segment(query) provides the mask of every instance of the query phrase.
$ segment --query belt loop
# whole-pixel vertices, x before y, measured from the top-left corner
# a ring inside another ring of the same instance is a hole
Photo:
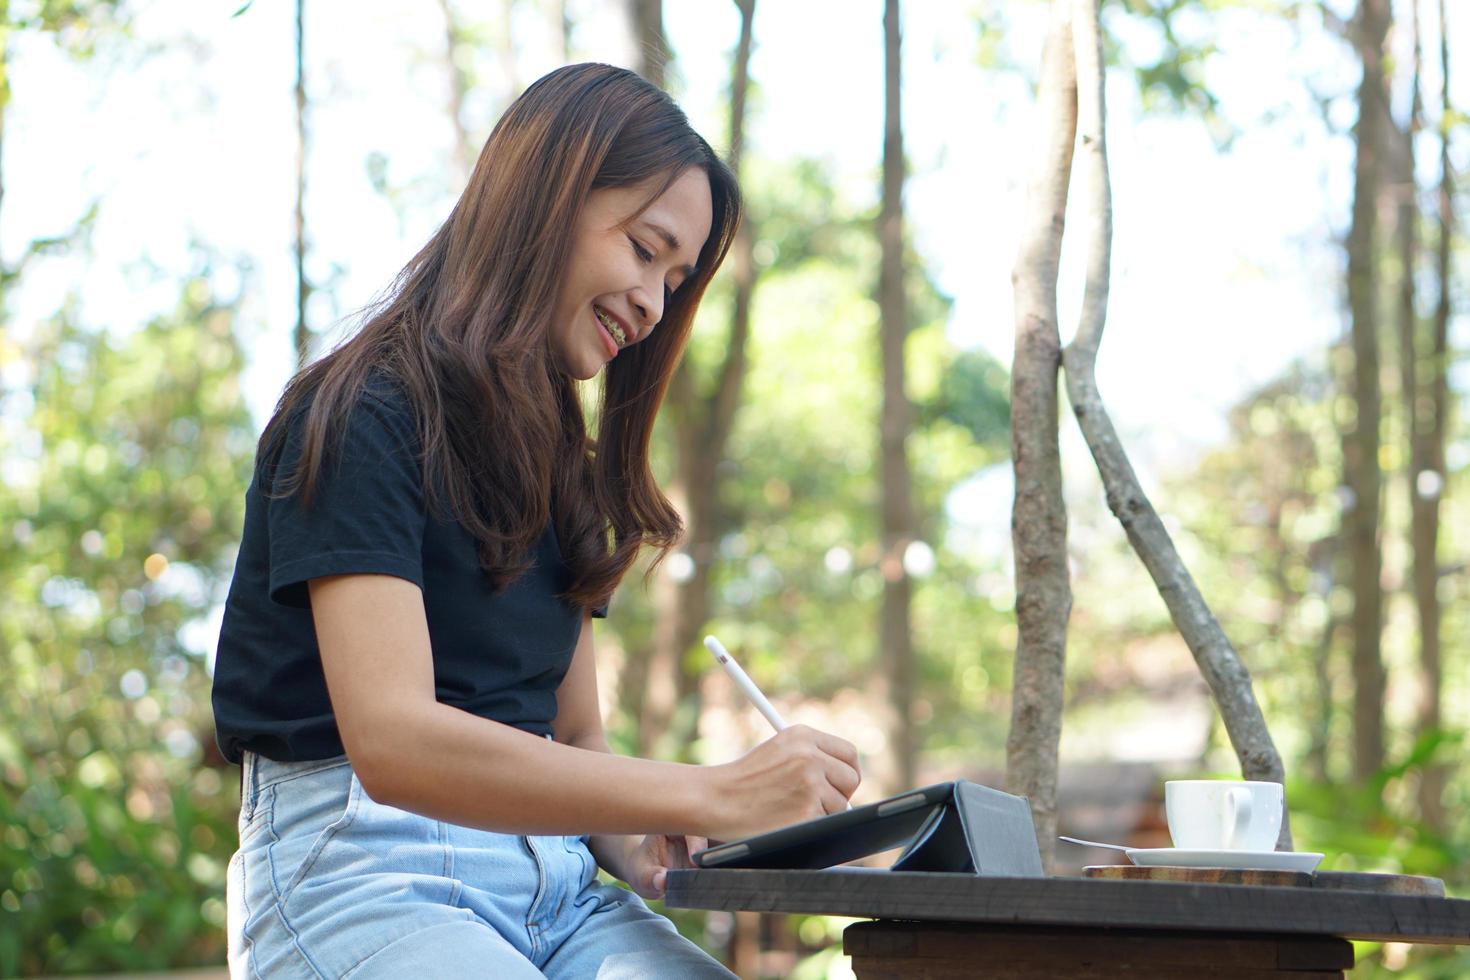
[[[241,806],[243,818],[248,821],[253,815],[257,801],[258,790],[257,754],[247,750],[242,753],[241,784]]]

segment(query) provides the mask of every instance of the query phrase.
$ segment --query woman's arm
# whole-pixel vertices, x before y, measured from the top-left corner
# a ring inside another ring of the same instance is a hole
[[[859,782],[855,749],[846,741],[797,725],[732,763],[707,767],[633,759],[537,737],[436,701],[427,623],[419,588],[406,580],[380,575],[346,575],[312,580],[309,585],[312,612],[333,709],[346,751],[365,789],[373,799],[458,824],[505,832],[539,834],[680,834],[733,839],[841,809]]]
[[[574,654],[565,676],[557,691],[557,715],[554,722],[555,740],[577,748],[611,754],[606,738],[601,712],[594,649],[594,635],[590,615],[585,615]],[[588,846],[600,866],[619,879],[635,884],[629,858],[642,839],[635,835],[593,835]]]

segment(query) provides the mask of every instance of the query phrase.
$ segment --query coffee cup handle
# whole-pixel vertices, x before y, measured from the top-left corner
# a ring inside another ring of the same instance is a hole
[[[1225,842],[1225,849],[1236,849],[1238,840],[1245,832],[1250,825],[1252,813],[1252,796],[1248,789],[1240,787],[1232,787],[1226,792],[1224,800],[1226,810],[1224,823],[1228,829]]]

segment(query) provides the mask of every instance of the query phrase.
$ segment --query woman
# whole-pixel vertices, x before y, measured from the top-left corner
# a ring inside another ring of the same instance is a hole
[[[220,748],[243,766],[240,847],[229,867],[231,973],[252,977],[729,975],[638,899],[662,894],[665,873],[710,839],[732,839],[842,809],[860,780],[853,746],[798,725],[725,766],[698,767],[612,756],[601,727],[591,625],[644,544],[665,551],[678,539],[680,519],[652,481],[647,455],[653,420],[704,291],[729,246],[740,215],[735,179],[665,94],[630,72],[597,64],[560,68],[528,88],[496,126],[452,215],[412,261],[358,335],[293,379],[260,441],[239,557],[220,637],[213,696]],[[595,436],[588,435],[577,384],[606,368]],[[638,893],[596,883],[598,865]]]

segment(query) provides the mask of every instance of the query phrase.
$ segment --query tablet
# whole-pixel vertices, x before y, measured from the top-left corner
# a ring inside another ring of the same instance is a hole
[[[943,814],[955,791],[953,781],[906,792],[880,801],[736,841],[726,843],[692,854],[691,859],[698,868],[786,869],[818,869],[827,868],[922,839]]]

